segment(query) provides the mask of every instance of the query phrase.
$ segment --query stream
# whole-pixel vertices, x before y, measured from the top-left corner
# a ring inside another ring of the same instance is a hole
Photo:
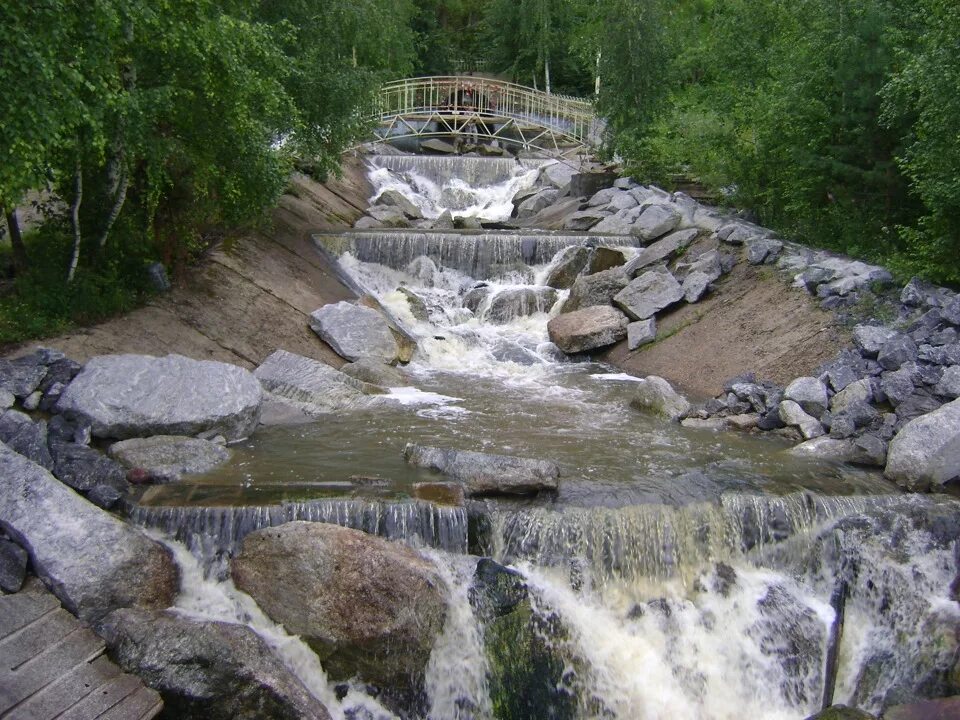
[[[542,286],[552,261],[566,247],[588,241],[584,234],[534,231],[366,230],[316,238],[354,283],[376,297],[419,342],[403,387],[391,389],[390,402],[307,424],[264,428],[234,448],[234,460],[210,474],[147,490],[130,515],[173,546],[187,581],[179,605],[187,614],[249,624],[265,638],[337,718],[425,717],[435,720],[506,718],[740,719],[801,720],[821,708],[839,587],[846,597],[834,699],[872,712],[941,681],[955,646],[942,640],[959,619],[948,589],[956,573],[954,501],[902,495],[877,472],[804,460],[785,453],[790,444],[777,438],[688,430],[629,408],[633,379],[599,363],[570,361],[549,342],[545,324],[567,296]],[[310,649],[269,621],[227,578],[225,562],[250,531],[295,519],[336,523],[416,545],[434,561],[449,586],[450,611],[426,671],[424,707],[387,710],[359,684],[330,683]],[[535,183],[540,161],[386,155],[374,159],[369,178],[378,190],[399,190],[432,219],[448,208],[454,216],[508,219],[514,193]],[[464,508],[418,500],[413,484],[438,478],[403,462],[403,447],[410,443],[554,460],[562,469],[559,493],[535,498],[471,500]],[[528,592],[520,613],[491,618],[470,601],[476,555],[489,556],[520,574]],[[590,236],[592,241],[637,252],[631,238]]]

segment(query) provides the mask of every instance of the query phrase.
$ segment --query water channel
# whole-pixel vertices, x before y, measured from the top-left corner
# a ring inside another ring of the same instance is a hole
[[[799,720],[820,709],[839,587],[846,598],[834,698],[873,711],[929,682],[949,664],[948,645],[936,640],[957,618],[948,587],[956,572],[953,542],[916,518],[956,514],[949,500],[903,497],[876,472],[793,459],[780,439],[687,430],[629,408],[633,379],[599,363],[569,361],[547,340],[546,323],[566,296],[542,287],[551,262],[564,247],[587,242],[583,235],[526,231],[355,231],[316,239],[356,285],[375,296],[418,341],[418,351],[404,372],[408,382],[378,404],[306,424],[265,428],[235,448],[232,463],[208,475],[148,490],[132,517],[174,542],[190,582],[179,604],[187,613],[249,623],[273,645],[338,718],[428,717],[435,720],[500,717],[770,719]],[[435,561],[449,584],[451,611],[428,668],[423,707],[388,711],[358,685],[333,687],[310,650],[272,624],[224,578],[223,562],[249,531],[293,519],[334,522],[418,545]],[[502,221],[510,216],[512,195],[535,180],[539,163],[528,160],[404,157],[379,157],[369,173],[375,188],[401,190],[431,218],[444,212]],[[401,451],[408,442],[554,460],[562,469],[560,492],[531,499],[470,501],[467,507],[436,505],[414,498],[413,483],[437,478],[405,464]],[[525,621],[505,630],[470,604],[469,591],[477,554],[490,556],[520,572],[530,591]],[[529,663],[505,671],[496,642],[529,654]],[[427,314],[413,314],[409,292],[419,297]],[[599,238],[604,242],[636,249],[623,238]]]

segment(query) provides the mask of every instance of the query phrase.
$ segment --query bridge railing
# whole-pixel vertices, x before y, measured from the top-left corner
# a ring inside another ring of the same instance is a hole
[[[597,144],[602,126],[589,101],[564,95],[550,94],[513,83],[473,76],[432,76],[399,80],[383,85],[379,94],[377,111],[381,121],[400,116],[409,117],[438,115],[507,118],[550,128],[558,134],[580,144]]]

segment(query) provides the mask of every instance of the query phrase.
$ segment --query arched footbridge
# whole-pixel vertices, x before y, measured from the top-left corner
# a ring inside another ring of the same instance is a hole
[[[377,141],[417,138],[445,137],[480,143],[495,140],[553,154],[594,147],[600,144],[604,127],[603,121],[595,115],[592,103],[582,99],[547,93],[516,84],[493,79],[470,76],[432,76],[399,80],[383,85],[378,95],[375,120]]]

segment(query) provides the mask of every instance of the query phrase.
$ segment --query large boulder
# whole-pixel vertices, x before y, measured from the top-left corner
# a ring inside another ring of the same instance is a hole
[[[591,275],[578,277],[572,286],[568,297],[561,309],[562,314],[597,305],[610,305],[612,298],[629,284],[629,279],[622,268],[615,268]]]
[[[503,324],[508,323],[520,317],[524,317],[539,313],[549,312],[557,300],[557,291],[551,287],[513,287],[500,290],[493,295],[483,315],[484,319],[495,324]]]
[[[122,492],[126,491],[126,471],[121,465],[105,456],[94,448],[60,439],[50,438],[49,444],[54,464],[53,473],[58,479],[79,492],[86,493],[98,486],[112,487]]]
[[[814,417],[806,413],[798,403],[792,400],[782,400],[778,406],[778,411],[780,419],[786,426],[795,427],[799,430],[803,437],[808,440],[824,435],[824,429],[820,422]]]
[[[232,453],[222,445],[209,441],[191,437],[158,435],[147,438],[134,438],[114,443],[109,449],[110,456],[131,468],[143,468],[154,480],[176,481],[186,474],[197,474],[209,472],[230,459]]]
[[[784,399],[796,402],[809,415],[818,418],[827,410],[829,402],[827,388],[818,378],[810,377],[800,377],[791,382],[784,390]]]
[[[319,361],[282,350],[277,350],[265,359],[263,363],[254,371],[254,375],[270,395],[310,415],[315,416],[340,410],[369,406],[373,400],[364,393],[370,388],[367,384]]]
[[[179,583],[178,570],[167,550],[134,527],[101,510],[58,481],[46,471],[0,443],[0,526],[28,551],[34,571],[70,611],[85,621],[95,622],[116,608],[134,606],[163,609],[173,602]]]
[[[410,200],[399,191],[394,189],[386,189],[376,199],[374,204],[396,208],[406,216],[411,219],[421,219],[424,217],[421,210]]]
[[[446,618],[446,588],[434,565],[411,548],[354,530],[324,523],[294,522],[248,534],[232,564],[232,575],[237,587],[252,596],[269,617],[300,636],[316,651],[330,677],[343,680],[355,676],[382,687],[401,688],[420,685],[429,656]]]
[[[635,384],[633,395],[630,405],[635,409],[645,412],[654,414],[669,420],[680,420],[690,411],[691,405],[683,396],[676,392],[669,382],[659,376],[649,376]]]
[[[630,276],[634,276],[640,270],[654,264],[673,259],[680,251],[688,246],[697,236],[700,231],[694,228],[674,232],[640,251],[640,253],[628,263],[625,269]]]
[[[574,175],[578,174],[578,169],[574,166],[566,162],[557,161],[544,166],[541,171],[541,176],[543,180],[559,190],[560,194],[566,193],[570,186],[571,181]]]
[[[600,233],[610,235],[628,235],[630,234],[635,222],[643,210],[643,208],[637,207],[632,207],[617,212],[605,218],[590,228],[590,233]]]
[[[571,287],[586,266],[590,259],[590,252],[588,248],[581,246],[570,246],[560,251],[551,262],[548,274],[544,284],[550,287],[558,289],[566,289]]]
[[[590,229],[610,215],[610,211],[601,210],[597,208],[589,208],[585,210],[575,212],[569,215],[564,222],[564,229],[578,231],[585,231]]]
[[[906,489],[913,491],[924,491],[940,489],[947,482],[960,477],[960,400],[954,400],[938,409],[909,421],[897,434],[890,443],[885,475]]]
[[[147,684],[161,693],[168,716],[188,720],[255,720],[262,718],[297,720],[330,720],[327,710],[284,665],[262,638],[246,625],[191,619],[170,611],[155,612],[122,608],[110,614],[96,628],[108,645],[111,658],[127,672],[137,675]]]
[[[631,234],[637,236],[646,241],[658,238],[673,230],[680,224],[681,214],[676,208],[663,204],[653,204],[645,207],[631,228]]]
[[[622,312],[609,305],[593,305],[580,310],[559,315],[549,321],[547,327],[550,340],[565,353],[570,354],[584,352],[614,344],[626,337],[629,320]]]
[[[542,190],[531,196],[523,200],[517,207],[517,217],[521,219],[532,217],[542,210],[555,202],[560,195],[559,189],[551,188],[547,188]]]
[[[667,272],[648,271],[632,281],[613,298],[613,303],[633,320],[642,320],[653,316],[658,312],[678,302],[684,298],[684,291],[673,275]]]
[[[220,362],[195,360],[178,355],[159,357],[126,354],[98,356],[90,359],[80,374],[67,386],[56,406],[58,411],[90,423],[94,436],[123,439],[161,434],[188,435],[222,435],[229,440],[237,440],[248,436],[258,425],[262,395],[261,386],[250,372],[240,367]]]
[[[656,322],[655,318],[650,318],[630,323],[627,327],[627,331],[628,349],[632,351],[637,349],[642,346],[652,342],[656,339]]]
[[[325,305],[312,313],[310,317],[310,327],[342,357],[349,361],[355,361],[363,357],[375,358],[388,364],[394,364],[399,358],[399,347],[386,318],[374,309],[342,301],[337,303]]]
[[[558,466],[549,461],[407,444],[403,455],[410,465],[440,473],[462,484],[466,494],[471,496],[500,494],[515,495],[529,495],[544,490],[557,490],[560,471]]]

